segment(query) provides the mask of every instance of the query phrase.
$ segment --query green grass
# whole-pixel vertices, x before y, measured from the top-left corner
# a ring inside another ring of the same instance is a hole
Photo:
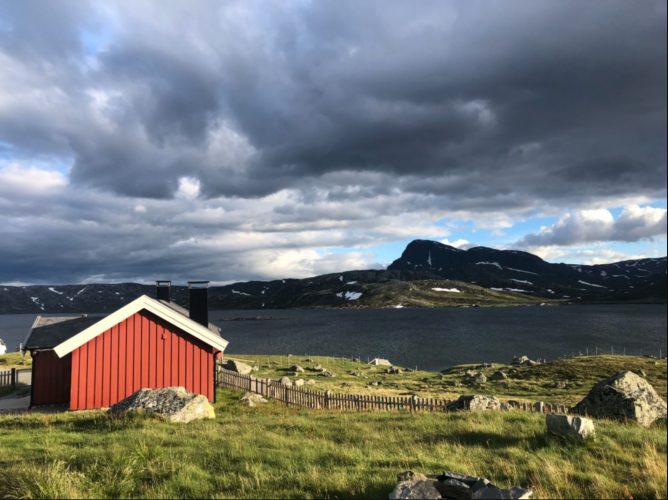
[[[252,409],[239,404],[240,392],[219,389],[215,420],[195,422],[187,425],[169,424],[143,415],[111,420],[103,412],[39,413],[0,416],[0,497],[17,498],[163,497],[206,498],[386,498],[394,486],[397,473],[410,469],[429,474],[451,470],[488,477],[500,486],[520,485],[535,488],[534,498],[666,498],[666,422],[646,429],[633,424],[596,420],[596,439],[577,445],[546,434],[543,415],[520,412],[454,413],[424,413],[388,412],[346,413],[288,408],[274,401]],[[623,368],[642,370],[665,399],[666,385],[666,360],[618,356],[576,357],[534,367],[520,367],[511,387],[505,388],[490,383],[479,389],[450,387],[465,367],[458,367],[443,376],[432,372],[411,372],[401,375],[387,375],[350,360],[316,357],[310,363],[297,356],[238,356],[243,359],[256,360],[261,367],[257,376],[280,376],[295,362],[307,368],[319,363],[339,374],[334,380],[315,376],[318,386],[340,391],[409,391],[415,388],[441,395],[451,390],[461,393],[516,393],[551,401],[574,400],[585,394],[594,382]],[[572,382],[560,397],[546,397],[558,391],[544,386],[555,378]],[[384,381],[379,389],[366,388],[370,380]],[[364,372],[368,378],[346,374],[350,369]]]
[[[498,364],[482,368],[478,365],[461,365],[451,368],[444,374],[427,371],[407,371],[401,374],[387,374],[384,367],[369,366],[365,360],[358,362],[345,358],[289,356],[243,355],[230,354],[228,357],[247,361],[257,366],[259,370],[253,374],[258,377],[279,378],[289,372],[290,365],[298,364],[307,370],[297,378],[315,379],[317,388],[346,393],[389,395],[404,395],[416,393],[424,396],[454,399],[462,394],[474,393],[495,395],[507,399],[536,400],[573,405],[583,398],[595,383],[622,370],[643,371],[651,384],[666,400],[666,361],[646,357],[606,355],[594,356],[580,356],[560,359],[536,366],[513,366]],[[481,386],[469,386],[464,383],[464,372],[469,369],[478,369],[488,376],[501,368],[510,376],[507,380],[502,382],[489,381]],[[336,378],[321,377],[313,369],[318,364],[336,373]],[[551,387],[555,381],[566,382],[566,387],[561,389]]]
[[[21,369],[28,368],[32,366],[32,361],[31,357],[29,353],[26,353],[24,357],[20,352],[14,352],[0,355],[0,371],[7,370],[13,368]]]
[[[218,391],[217,419],[184,425],[169,424],[147,417],[110,419],[100,412],[0,416],[0,497],[48,498],[55,497],[116,497],[321,498],[363,497],[384,498],[393,489],[396,473],[409,469],[431,474],[450,469],[488,477],[500,485],[522,485],[534,487],[536,498],[666,497],[666,426],[648,429],[598,420],[596,439],[583,445],[570,444],[546,434],[542,415],[516,412],[475,414],[343,413],[289,409],[274,402],[253,409],[239,405],[240,392]]]

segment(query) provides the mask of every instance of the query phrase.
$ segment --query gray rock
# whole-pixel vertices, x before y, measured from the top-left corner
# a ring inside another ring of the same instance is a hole
[[[267,403],[267,400],[262,396],[256,393],[246,392],[241,399],[241,403],[246,405],[250,407],[254,407],[258,404]]]
[[[511,363],[513,365],[530,366],[534,366],[540,364],[538,361],[534,361],[529,358],[525,355],[520,355],[522,356],[518,356],[514,357]]]
[[[489,486],[494,487],[494,486],[489,480],[485,478],[481,478],[472,485],[470,486],[471,490],[471,492],[474,492],[482,488],[485,488]]]
[[[448,410],[468,410],[473,411],[496,410],[501,410],[501,403],[496,397],[484,395],[464,395],[448,405]]]
[[[280,384],[288,387],[292,386],[292,382],[290,378],[286,376],[283,376],[279,381]]]
[[[309,379],[305,381],[306,385],[315,385],[316,383],[316,381],[312,379]]]
[[[440,493],[442,497],[457,500],[469,500],[471,497],[471,490],[469,485],[456,479],[446,479],[442,481],[439,481],[435,484],[436,488]]]
[[[304,368],[299,365],[295,364],[290,367],[289,370],[297,373],[301,373],[305,371]]]
[[[425,480],[428,478],[423,474],[414,472],[409,470],[401,473],[397,475],[397,482],[410,481]]]
[[[248,375],[253,371],[253,367],[245,363],[235,360],[230,359],[224,364],[224,368],[228,370],[236,372],[243,375]]]
[[[624,421],[629,420],[634,420],[642,426],[650,426],[656,419],[665,419],[667,412],[666,402],[661,398],[653,387],[645,379],[630,371],[623,371],[607,379],[598,382],[591,390],[588,395],[575,406],[573,410],[577,414],[600,418],[607,418]]]
[[[375,358],[369,362],[370,365],[379,366],[392,366],[392,364],[389,360],[381,358]]]
[[[392,366],[386,369],[386,373],[391,374],[401,374],[402,372],[401,368]]]
[[[320,376],[331,378],[336,377],[336,374],[333,372],[328,370],[324,370],[320,372]]]
[[[504,380],[508,378],[508,376],[505,372],[501,370],[496,370],[491,376],[490,374],[489,380],[494,381]]]
[[[215,418],[214,408],[205,396],[188,392],[182,387],[169,387],[157,389],[141,389],[110,407],[109,414],[113,416],[122,415],[129,412],[146,413],[152,414],[170,422],[188,423],[194,420]]]
[[[483,478],[475,476],[471,476],[451,471],[445,471],[440,475],[436,477],[440,481],[445,481],[450,479],[459,481],[466,484],[469,487],[475,484]]]
[[[587,418],[583,417],[552,414],[547,414],[546,421],[547,430],[553,434],[577,441],[584,441],[588,438],[594,436],[595,432],[595,427],[593,421]]]
[[[389,500],[400,499],[438,499],[442,498],[441,493],[437,490],[435,485],[436,481],[428,479],[418,479],[420,480],[404,481],[398,483],[393,491],[389,495]]]
[[[486,487],[476,490],[471,497],[472,500],[518,500],[531,498],[533,492],[532,490],[519,487],[514,487],[507,489],[503,489],[490,485]]]
[[[305,380],[303,379],[298,379],[294,381],[294,386],[298,386],[297,387],[305,385]]]

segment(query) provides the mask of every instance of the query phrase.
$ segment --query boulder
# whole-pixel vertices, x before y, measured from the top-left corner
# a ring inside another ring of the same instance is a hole
[[[497,381],[504,380],[508,378],[508,376],[505,372],[501,370],[498,370],[494,372],[494,373],[490,375],[489,380],[493,381]]]
[[[290,366],[289,370],[296,373],[301,373],[305,371],[304,368],[297,364]]]
[[[252,366],[242,362],[235,360],[230,359],[223,365],[225,369],[244,375],[250,374],[253,370]]]
[[[529,358],[525,355],[520,355],[522,356],[515,356],[510,364],[514,365],[529,366],[534,366],[540,364],[538,361],[534,361]]]
[[[458,500],[469,500],[471,497],[471,489],[469,485],[456,479],[445,479],[445,480],[437,482],[435,486],[443,498]]]
[[[428,479],[420,479],[416,480],[399,482],[394,489],[389,495],[389,500],[402,499],[441,499],[442,497],[440,493],[435,486],[436,481]]]
[[[466,370],[464,377],[464,383],[468,384],[472,384],[479,385],[486,383],[487,377],[481,372],[474,370]]]
[[[125,414],[129,412],[146,413],[152,414],[170,422],[188,423],[194,420],[215,418],[214,408],[205,396],[188,392],[184,387],[168,387],[157,389],[141,389],[110,407],[109,414],[115,416]]]
[[[379,366],[392,366],[392,364],[389,360],[381,358],[375,358],[369,362],[370,365]]]
[[[595,434],[595,429],[593,421],[584,417],[553,414],[547,414],[546,421],[547,430],[553,434],[577,441],[583,441]]]
[[[633,420],[642,426],[649,426],[657,419],[665,419],[667,412],[666,402],[661,398],[653,387],[643,378],[631,371],[622,371],[613,376],[599,382],[593,387],[587,396],[574,407],[574,413],[599,418],[608,418],[618,420]]]
[[[299,387],[304,385],[305,384],[305,380],[303,379],[298,379],[294,381],[294,386]]]
[[[292,382],[290,378],[286,376],[283,376],[279,381],[280,384],[286,386],[292,386]]]
[[[397,481],[399,482],[408,481],[425,480],[428,478],[424,474],[415,472],[408,470],[397,475]]]
[[[312,379],[307,379],[305,383],[308,385],[315,385],[316,383],[316,381]]]
[[[386,373],[391,374],[401,374],[402,372],[401,368],[392,366],[386,369]]]
[[[501,403],[496,397],[484,395],[464,395],[448,405],[448,410],[468,410],[473,411],[496,410],[501,410]]]
[[[319,375],[324,377],[328,377],[331,378],[336,377],[336,375],[335,373],[328,370],[322,370]]]
[[[263,403],[267,403],[267,400],[262,396],[256,393],[246,392],[241,399],[241,403],[246,405],[250,407],[254,407],[258,404]]]
[[[492,485],[488,485],[487,487],[481,488],[473,492],[471,498],[473,500],[522,500],[531,498],[533,492],[532,490],[519,487],[514,487],[506,489],[502,489]]]

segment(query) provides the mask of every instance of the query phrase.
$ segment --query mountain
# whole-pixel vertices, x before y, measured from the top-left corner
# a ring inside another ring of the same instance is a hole
[[[666,301],[666,258],[631,260],[608,264],[594,265],[553,264],[527,252],[479,247],[464,250],[429,240],[415,240],[408,245],[400,257],[389,266],[387,270],[420,272],[434,279],[452,279],[478,284],[487,288],[524,293],[547,298],[592,301]]]
[[[615,302],[666,302],[666,258],[634,260],[593,266],[548,263],[530,253],[479,247],[463,250],[432,241],[416,240],[408,245],[400,257],[385,270],[348,271],[302,279],[245,282],[222,286],[212,286],[209,290],[209,304],[212,309],[265,309],[303,307],[426,307],[516,305],[528,305],[541,303],[610,301]],[[6,286],[0,286],[0,313],[100,313],[113,311],[143,294],[155,297],[155,286],[132,283],[114,284]],[[187,286],[173,286],[172,298],[176,302],[187,307],[188,297]]]

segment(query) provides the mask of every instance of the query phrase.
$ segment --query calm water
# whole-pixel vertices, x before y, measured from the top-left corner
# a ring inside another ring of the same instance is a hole
[[[666,354],[666,305],[585,305],[580,306],[455,309],[306,310],[211,311],[210,319],[223,328],[223,337],[230,341],[228,353],[357,356],[363,359],[370,357],[386,357],[396,364],[436,370],[455,364],[469,362],[508,362],[516,353],[550,359],[571,353],[600,351],[633,354]],[[12,351],[23,341],[35,315],[0,315],[0,335]],[[236,321],[232,319],[256,317],[271,318],[266,320]]]

